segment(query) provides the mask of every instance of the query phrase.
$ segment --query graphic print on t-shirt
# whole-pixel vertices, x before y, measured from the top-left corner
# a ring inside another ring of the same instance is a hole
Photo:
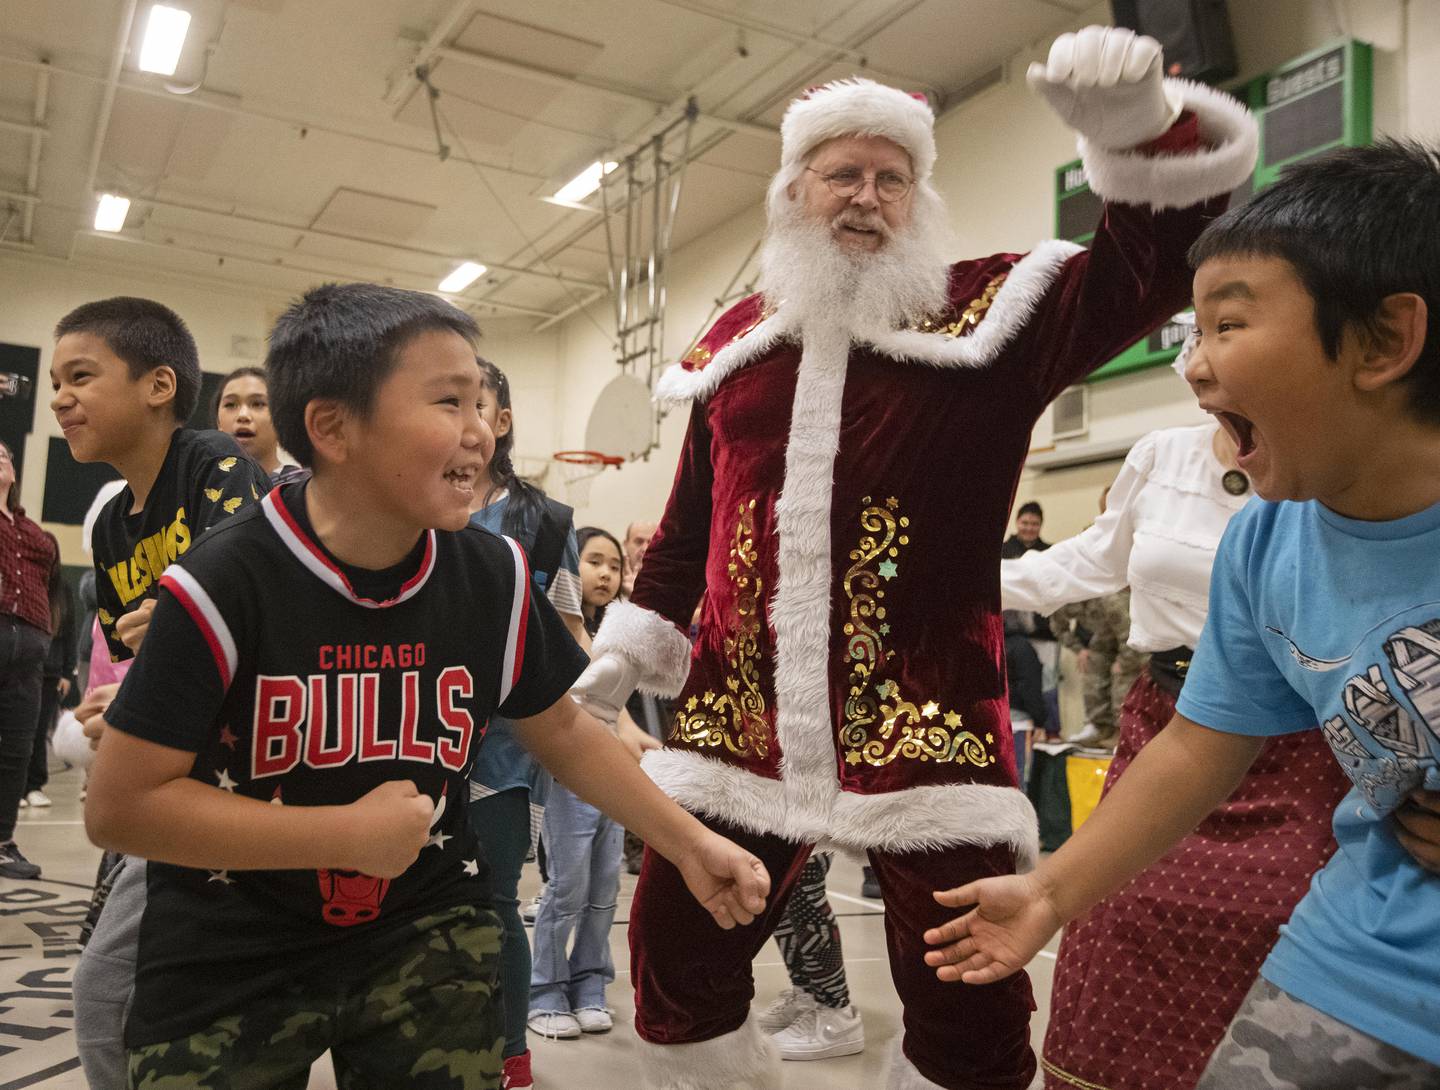
[[[1324,658],[1308,653],[1278,627],[1268,625],[1265,631],[1286,641],[1292,660],[1310,675],[1331,674],[1343,668],[1349,671],[1338,691],[1340,707],[1322,720],[1322,730],[1342,767],[1377,815],[1391,812],[1440,765],[1440,616],[1433,615],[1438,603],[1425,603],[1386,620],[1362,635],[1351,655],[1339,658]]]

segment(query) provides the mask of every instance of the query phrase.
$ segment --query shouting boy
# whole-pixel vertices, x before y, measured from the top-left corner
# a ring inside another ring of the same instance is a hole
[[[944,905],[978,907],[926,935],[940,978],[983,985],[1025,965],[1061,925],[1081,914],[1169,849],[1236,786],[1269,735],[1320,728],[1354,786],[1334,814],[1337,850],[1296,908],[1200,1082],[1201,1090],[1385,1087],[1396,1089],[1440,1086],[1440,819],[1440,354],[1440,149],[1390,142],[1339,152],[1292,169],[1280,182],[1210,225],[1191,250],[1198,329],[1185,373],[1203,408],[1217,416],[1239,445],[1239,463],[1260,496],[1232,519],[1215,560],[1209,616],[1171,724],[1143,751],[1073,839],[1031,874],[979,881],[935,895]],[[1215,895],[1245,898],[1246,889],[1220,890]]]

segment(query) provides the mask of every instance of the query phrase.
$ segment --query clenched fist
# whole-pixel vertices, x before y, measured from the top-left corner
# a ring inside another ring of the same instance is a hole
[[[385,782],[350,805],[350,849],[345,858],[344,867],[378,878],[396,878],[414,862],[430,835],[430,827],[435,815],[435,806],[429,796],[420,792],[411,780]]]
[[[1175,122],[1181,111],[1179,93],[1163,83],[1161,45],[1155,40],[1124,28],[1089,26],[1074,34],[1063,34],[1053,42],[1047,61],[1030,65],[1026,80],[1070,127],[1100,149],[1132,148],[1160,136]]]

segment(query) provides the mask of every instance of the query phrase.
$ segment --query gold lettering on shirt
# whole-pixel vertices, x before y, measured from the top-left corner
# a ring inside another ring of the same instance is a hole
[[[138,542],[131,557],[107,569],[113,587],[122,604],[126,605],[143,596],[171,563],[187,551],[191,541],[191,536],[186,520],[185,508],[177,509],[175,517],[169,525]]]

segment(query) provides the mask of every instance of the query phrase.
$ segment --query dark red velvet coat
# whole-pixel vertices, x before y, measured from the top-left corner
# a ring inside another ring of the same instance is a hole
[[[656,391],[661,400],[694,403],[673,490],[629,604],[608,614],[595,648],[629,654],[650,690],[679,695],[666,749],[646,756],[649,775],[683,805],[759,832],[899,851],[962,844],[1011,844],[1023,865],[1035,852],[1034,814],[1015,784],[999,604],[999,548],[1034,424],[1053,397],[1186,306],[1191,288],[1184,252],[1236,184],[1234,166],[1217,174],[1188,207],[1159,210],[1141,202],[1110,203],[1090,250],[1052,241],[1025,255],[1000,254],[950,267],[948,312],[922,327],[855,340],[846,328],[796,327],[754,295],[728,311]],[[1205,157],[1192,113],[1146,151],[1194,172]],[[700,601],[699,637],[692,654],[683,636]]]

